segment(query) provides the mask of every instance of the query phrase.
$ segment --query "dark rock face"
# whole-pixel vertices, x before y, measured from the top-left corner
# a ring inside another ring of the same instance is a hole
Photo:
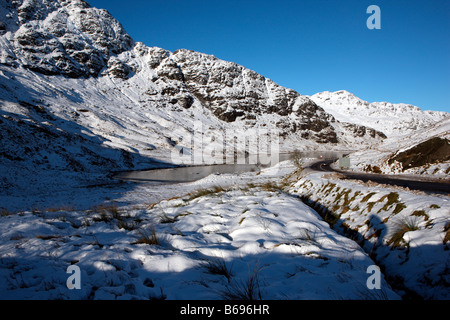
[[[107,65],[107,73],[114,77],[119,78],[124,80],[128,78],[129,75],[132,71],[130,67],[126,64],[120,60],[114,57],[112,57],[108,60]]]
[[[374,129],[359,125],[348,123],[343,123],[344,128],[348,130],[355,137],[364,137],[366,136],[372,138],[386,139],[387,138],[385,134]]]
[[[391,165],[396,161],[401,163],[404,171],[411,168],[423,166],[429,164],[431,164],[448,161],[450,160],[450,143],[448,139],[444,139],[437,137],[435,137],[416,145],[408,150],[398,153],[392,156],[387,162]]]

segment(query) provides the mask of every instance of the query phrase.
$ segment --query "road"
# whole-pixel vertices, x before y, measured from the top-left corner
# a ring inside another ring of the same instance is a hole
[[[448,195],[450,194],[450,182],[437,181],[433,180],[426,180],[423,178],[411,179],[411,177],[391,175],[360,173],[332,169],[331,164],[338,159],[334,160],[324,160],[313,163],[308,168],[316,171],[329,172],[336,172],[344,175],[346,179],[357,179],[366,182],[371,181],[383,184],[396,185],[396,186],[407,187],[412,190],[417,190]]]

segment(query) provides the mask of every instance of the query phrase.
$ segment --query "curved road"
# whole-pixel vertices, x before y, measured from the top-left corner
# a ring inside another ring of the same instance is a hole
[[[420,190],[426,192],[430,192],[448,195],[450,194],[450,182],[420,179],[411,179],[410,177],[393,175],[373,174],[352,172],[337,170],[332,168],[330,165],[338,159],[332,160],[325,160],[313,163],[308,168],[316,171],[329,172],[336,172],[345,176],[345,179],[357,179],[366,182],[370,180],[379,183],[407,187],[413,190]]]

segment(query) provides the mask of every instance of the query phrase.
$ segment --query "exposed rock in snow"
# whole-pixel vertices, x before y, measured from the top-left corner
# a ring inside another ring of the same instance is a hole
[[[5,36],[9,41],[14,57],[23,67],[45,74],[53,75],[60,74],[71,77],[96,76],[107,64],[110,57],[132,48],[133,40],[124,30],[118,21],[113,18],[107,11],[91,8],[85,1],[62,1],[27,0],[23,1],[7,1],[3,5],[2,11],[6,13],[4,23]]]
[[[370,149],[354,153],[350,156],[352,165],[351,169],[355,171],[364,171],[389,174],[418,174],[435,178],[448,179],[450,175],[449,145],[450,137],[450,119],[445,119],[424,129],[408,135],[386,139],[384,143]]]

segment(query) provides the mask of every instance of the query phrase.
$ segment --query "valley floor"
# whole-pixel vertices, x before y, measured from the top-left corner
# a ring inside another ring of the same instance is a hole
[[[448,298],[448,292],[442,291],[448,281],[449,252],[444,237],[448,237],[441,229],[448,228],[448,198],[410,195],[399,191],[398,203],[405,203],[404,212],[412,215],[409,202],[416,206],[415,198],[430,209],[417,215],[419,233],[402,234],[409,246],[399,241],[398,248],[388,249],[388,245],[380,246],[378,258],[373,256],[361,240],[354,236],[352,240],[337,228],[333,229],[312,207],[311,201],[318,203],[329,198],[318,199],[321,192],[328,189],[333,181],[315,174],[298,174],[297,169],[291,162],[287,161],[259,173],[212,175],[197,182],[180,185],[160,185],[120,183],[111,187],[102,186],[92,187],[78,200],[62,193],[56,199],[62,202],[53,206],[43,201],[41,208],[14,212],[3,211],[0,220],[0,299],[264,299],[399,299],[407,290],[425,292],[424,286],[437,288],[436,295],[428,298]],[[407,286],[393,290],[382,274],[381,288],[371,290],[367,287],[368,267],[379,263],[385,271],[405,271],[388,267],[399,263],[413,273],[415,267],[423,265],[426,277],[405,279],[400,283]],[[65,272],[71,264],[80,267],[81,289],[69,290],[66,282],[71,274]],[[370,191],[359,185],[339,197],[346,200],[366,197]],[[372,210],[384,208],[382,197],[388,190],[380,187],[373,196]],[[364,214],[351,210],[355,216],[340,215],[341,220],[358,225]],[[363,238],[376,239],[365,232],[371,228],[370,222],[366,230],[354,228]],[[399,249],[409,248],[409,256],[399,262]],[[411,250],[433,244],[433,250]],[[385,265],[379,262],[381,255],[387,259]]]

